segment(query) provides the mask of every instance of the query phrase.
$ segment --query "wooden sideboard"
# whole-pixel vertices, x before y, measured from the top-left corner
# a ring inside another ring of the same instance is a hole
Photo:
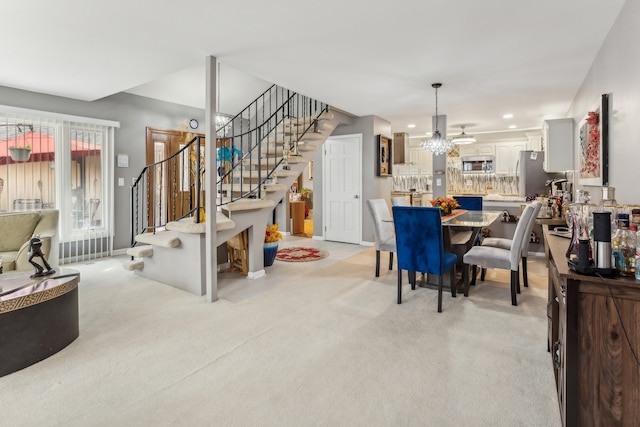
[[[568,268],[566,254],[570,240],[550,234],[547,230],[544,236],[549,247],[548,344],[555,373],[561,418],[564,426],[640,426],[640,316],[640,280],[617,276],[606,278],[576,274]]]

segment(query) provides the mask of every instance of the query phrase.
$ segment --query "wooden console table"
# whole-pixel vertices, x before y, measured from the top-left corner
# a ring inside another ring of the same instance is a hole
[[[567,239],[555,236],[546,229],[544,237],[549,247],[548,344],[555,373],[561,418],[564,426],[640,426],[640,366],[638,360],[640,348],[640,282],[632,278],[616,276],[605,278],[576,274],[568,268],[566,255]]]
[[[63,349],[79,336],[78,288],[79,273],[68,269],[64,269],[52,275],[33,279],[29,277],[32,272],[15,272],[0,274],[0,377],[7,375],[43,360]]]
[[[543,241],[545,256],[545,263],[548,268],[549,262],[549,248],[545,238],[544,237],[550,229],[554,229],[559,226],[567,226],[566,219],[564,218],[537,218],[535,221],[536,224],[542,226],[543,234]],[[567,248],[569,244],[567,241]]]

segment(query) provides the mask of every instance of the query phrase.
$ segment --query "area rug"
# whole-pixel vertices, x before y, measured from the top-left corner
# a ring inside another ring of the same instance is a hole
[[[324,258],[328,256],[328,252],[324,250],[320,249],[305,247],[292,247],[288,248],[284,248],[277,251],[276,260],[282,261],[293,262],[303,262],[319,260]]]

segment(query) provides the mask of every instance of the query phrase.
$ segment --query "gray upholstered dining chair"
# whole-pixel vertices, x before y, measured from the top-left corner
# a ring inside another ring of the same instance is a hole
[[[409,206],[409,205],[405,197],[393,197],[392,196],[391,201],[392,206]]]
[[[534,211],[528,222],[527,226],[524,233],[524,237],[522,241],[521,256],[523,283],[524,287],[528,287],[527,260],[529,250],[530,236],[534,224],[542,205],[542,203],[538,201],[533,201],[534,207]],[[487,246],[496,247],[504,249],[510,249],[512,243],[512,239],[504,238],[485,238],[482,243],[483,246]],[[484,280],[486,269],[482,267],[481,280]]]
[[[380,251],[384,251],[389,252],[389,270],[392,270],[393,264],[393,255],[396,251],[396,244],[393,220],[388,207],[387,202],[383,199],[372,199],[367,201],[368,206],[372,216],[374,224],[374,232],[376,252],[376,264],[375,277],[379,277],[380,263]]]
[[[465,297],[467,298],[470,284],[468,268],[469,264],[473,266],[472,279],[472,284],[475,284],[476,268],[478,265],[484,268],[495,268],[509,270],[511,271],[510,284],[512,305],[517,306],[517,300],[516,293],[519,292],[519,264],[522,248],[522,241],[525,237],[525,233],[530,217],[533,215],[536,205],[533,203],[526,206],[518,223],[509,249],[487,246],[474,246],[463,256],[464,270],[463,268],[464,290]]]

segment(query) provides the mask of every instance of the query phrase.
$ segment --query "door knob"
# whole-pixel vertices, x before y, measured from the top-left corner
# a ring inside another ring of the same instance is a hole
[[[359,196],[358,195],[354,195],[355,200],[356,199],[359,199]]]

